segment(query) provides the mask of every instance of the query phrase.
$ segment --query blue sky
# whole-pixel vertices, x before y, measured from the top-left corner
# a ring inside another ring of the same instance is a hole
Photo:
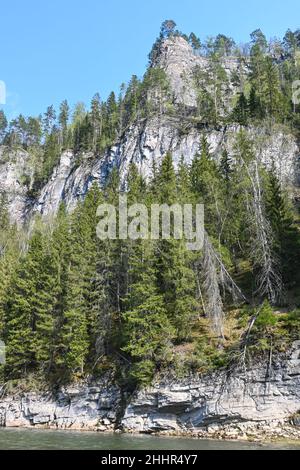
[[[19,113],[36,115],[44,111],[49,104],[57,106],[65,97],[72,105],[80,100],[88,104],[97,90],[104,99],[111,90],[118,91],[120,84],[129,80],[132,74],[143,75],[147,62],[147,55],[159,31],[160,25],[165,18],[175,19],[180,30],[187,33],[193,31],[202,38],[220,33],[232,36],[238,42],[248,41],[250,32],[260,27],[268,37],[283,36],[288,27],[294,30],[300,27],[300,0],[225,0],[153,0],[149,1],[135,0],[53,0],[49,1],[33,0],[0,0],[0,80],[5,81],[7,88],[7,104],[2,107],[10,118]]]

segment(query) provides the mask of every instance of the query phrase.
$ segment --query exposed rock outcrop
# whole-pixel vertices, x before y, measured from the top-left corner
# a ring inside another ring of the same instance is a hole
[[[181,156],[189,163],[200,149],[201,145],[201,137],[206,131],[210,149],[216,160],[220,159],[223,149],[227,148],[230,154],[234,155],[234,144],[238,128],[233,126],[217,130],[198,129],[192,126],[187,132],[183,134],[178,120],[166,117],[162,120],[155,118],[131,127],[122,139],[102,157],[95,158],[90,154],[82,155],[82,162],[78,165],[74,156],[69,152],[65,152],[51,179],[43,189],[39,198],[33,210],[46,215],[55,214],[60,202],[65,201],[68,208],[73,209],[77,201],[83,198],[87,191],[94,182],[103,185],[114,164],[120,169],[120,174],[123,181],[127,173],[130,163],[134,162],[145,177],[150,175],[153,160],[159,163],[168,150],[172,152],[175,166],[179,163]],[[298,177],[298,157],[299,151],[294,138],[290,135],[284,134],[279,128],[277,132],[271,133],[264,129],[257,129],[253,128],[248,130],[249,136],[253,141],[255,150],[261,161],[269,168],[274,163],[280,179],[291,185],[296,184]]]
[[[233,126],[214,128],[201,125],[191,118],[184,119],[179,115],[163,114],[138,121],[130,126],[116,144],[102,155],[96,156],[90,153],[76,156],[70,151],[64,151],[58,164],[49,180],[41,190],[39,196],[34,200],[28,197],[33,178],[34,156],[23,150],[10,151],[5,147],[0,147],[0,192],[6,193],[9,204],[9,209],[12,220],[21,223],[36,213],[40,213],[44,216],[55,214],[61,201],[65,201],[71,210],[78,200],[82,199],[94,181],[103,185],[113,166],[118,166],[124,179],[130,163],[134,162],[146,177],[150,174],[153,158],[158,163],[167,151],[171,151],[176,165],[183,154],[188,163],[200,148],[201,137],[205,131],[211,150],[216,159],[219,159],[224,146],[234,156],[234,142],[239,126]],[[195,85],[193,75],[197,67],[205,71],[208,67],[209,59],[198,56],[184,38],[179,36],[162,41],[158,55],[153,65],[164,69],[170,83],[174,104],[183,104],[188,108],[195,108],[197,104]],[[261,128],[251,128],[247,130],[255,145],[255,150],[260,159],[269,167],[273,160],[280,176],[291,185],[299,182],[299,149],[295,139],[287,130],[275,125],[272,130]],[[236,59],[225,58],[223,66],[229,76],[239,65]]]
[[[173,36],[161,42],[159,49],[159,53],[152,66],[162,68],[166,73],[175,99],[175,103],[180,104],[193,108],[197,106],[197,93],[195,88],[194,77],[195,70],[198,68],[201,70],[208,70],[211,62],[209,58],[198,55],[184,38],[180,36]],[[230,81],[231,73],[239,68],[239,60],[235,58],[223,58],[222,65]]]
[[[140,391],[133,396],[129,397],[125,409],[120,388],[105,380],[93,382],[63,389],[55,398],[49,394],[40,394],[32,393],[14,397],[10,396],[0,399],[0,426],[30,426],[67,429],[109,431],[119,429],[134,433],[160,433],[204,437],[249,438],[277,437],[300,438],[299,416],[300,408],[300,341],[296,341],[289,353],[276,356],[270,365],[268,361],[255,365],[246,371],[229,374],[225,372],[217,372],[211,375],[183,380],[161,382],[146,390]]]
[[[29,426],[63,429],[103,431],[111,431],[115,429],[117,418],[117,413],[120,406],[121,396],[119,388],[105,381],[95,382],[94,383],[77,385],[78,386],[68,387],[60,391],[55,398],[49,393],[37,394],[39,393],[27,393],[16,396],[8,396],[0,400],[0,425],[7,427],[31,427]]]
[[[11,219],[18,222],[23,222],[28,208],[28,200],[27,193],[28,189],[27,184],[32,179],[33,173],[33,168],[30,162],[30,156],[25,150],[15,150],[13,151],[4,146],[0,146],[0,194],[5,194]]]
[[[218,437],[273,436],[300,437],[300,430],[290,425],[298,422],[291,418],[300,411],[300,340],[293,344],[292,349],[286,357],[279,356],[273,361],[271,367],[267,363],[259,364],[247,371],[230,374],[224,373],[216,373],[208,377],[177,382],[171,382],[161,383],[148,390],[136,394],[126,409],[122,424],[125,431],[150,433],[163,432],[178,434],[190,434],[202,437],[207,436]]]

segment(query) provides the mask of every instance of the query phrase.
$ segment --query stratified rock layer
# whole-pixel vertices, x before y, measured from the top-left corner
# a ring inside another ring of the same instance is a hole
[[[96,381],[64,389],[56,395],[32,393],[5,397],[0,400],[0,422],[2,426],[12,427],[29,426],[67,429],[108,431],[119,430],[134,433],[151,433],[221,438],[271,438],[275,437],[300,438],[299,418],[300,406],[300,341],[296,341],[289,353],[273,358],[271,366],[267,361],[254,366],[246,371],[238,371],[230,373],[218,372],[208,376],[161,382],[150,388],[127,397],[127,406],[124,400],[125,396],[118,386],[107,380]]]
[[[202,378],[170,383],[161,383],[150,389],[136,394],[132,399],[125,412],[122,422],[123,426],[127,431],[148,433],[159,432],[190,434],[201,436],[214,435],[212,436],[241,437],[248,435],[259,435],[262,431],[267,435],[300,436],[299,431],[289,426],[293,416],[300,412],[300,341],[296,341],[290,353],[285,357],[279,356],[273,361],[271,366],[264,362],[244,372],[240,370],[229,374],[221,372]]]
[[[84,430],[112,431],[116,428],[117,414],[120,404],[120,391],[118,387],[103,380],[103,381],[69,387],[62,390],[54,397],[51,393],[26,393],[15,396],[8,396],[0,401],[0,425],[6,427],[42,427],[63,429]]]

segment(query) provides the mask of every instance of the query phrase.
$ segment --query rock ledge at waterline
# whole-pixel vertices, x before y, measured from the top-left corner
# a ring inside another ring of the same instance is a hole
[[[289,352],[274,357],[271,364],[265,362],[254,365],[246,371],[239,371],[229,374],[223,371],[217,372],[212,375],[187,379],[161,382],[148,389],[140,391],[129,397],[108,379],[96,380],[63,389],[54,396],[49,393],[26,393],[18,395],[6,395],[0,399],[0,425],[4,427],[27,427],[80,430],[108,432],[121,431],[132,433],[141,433],[191,436],[205,438],[249,439],[277,438],[300,439],[300,341],[296,341]]]

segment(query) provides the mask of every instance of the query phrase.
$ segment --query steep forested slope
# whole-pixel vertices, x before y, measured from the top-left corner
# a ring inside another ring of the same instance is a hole
[[[71,119],[68,102],[62,102],[58,117],[51,105],[42,117],[19,117],[8,124],[4,115],[0,114],[1,247],[0,270],[0,333],[7,346],[7,363],[1,370],[4,381],[45,381],[57,384],[90,374],[97,375],[112,370],[120,382],[128,387],[150,382],[156,374],[184,375],[239,364],[245,366],[249,357],[286,350],[294,339],[299,339],[300,273],[298,213],[299,106],[292,102],[293,82],[298,78],[300,34],[288,32],[282,42],[269,43],[259,29],[252,34],[250,46],[238,48],[230,38],[220,35],[202,45],[194,34],[187,38],[169,23],[164,25],[150,55],[150,64],[142,80],[134,76],[117,98],[113,92],[105,103],[96,94],[88,111],[81,102],[75,106]],[[102,202],[118,205],[120,189],[126,191],[129,203],[144,203],[149,209],[152,203],[205,203],[205,237],[203,249],[197,252],[188,251],[184,240],[99,240],[96,235],[97,207]]]

